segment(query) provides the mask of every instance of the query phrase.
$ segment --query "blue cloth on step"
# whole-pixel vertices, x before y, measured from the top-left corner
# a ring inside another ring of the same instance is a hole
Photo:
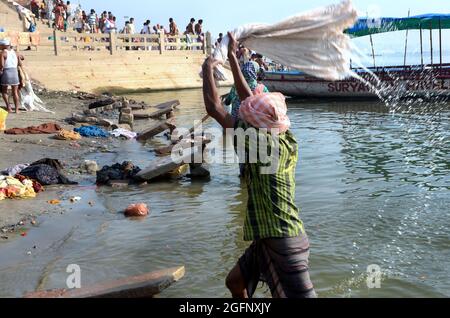
[[[79,128],[75,128],[74,131],[80,134],[81,136],[86,137],[108,137],[110,136],[109,132],[106,131],[99,127],[95,126],[83,126]]]

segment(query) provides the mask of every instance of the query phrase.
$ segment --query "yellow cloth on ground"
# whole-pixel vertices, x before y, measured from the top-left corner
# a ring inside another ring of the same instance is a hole
[[[69,131],[64,129],[61,129],[57,135],[55,135],[55,139],[62,140],[79,140],[81,139],[81,135],[78,133],[73,131]]]
[[[6,119],[8,115],[8,112],[0,108],[0,131],[2,131],[6,130]]]

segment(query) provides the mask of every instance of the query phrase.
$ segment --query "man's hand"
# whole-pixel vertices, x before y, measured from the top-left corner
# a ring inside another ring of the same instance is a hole
[[[208,71],[213,69],[222,63],[218,60],[215,60],[212,56],[208,56],[210,57],[206,58],[204,62],[202,67],[203,71],[203,72]]]
[[[229,41],[228,52],[228,57],[235,56],[238,48],[238,43],[234,36],[231,32],[228,32]]]

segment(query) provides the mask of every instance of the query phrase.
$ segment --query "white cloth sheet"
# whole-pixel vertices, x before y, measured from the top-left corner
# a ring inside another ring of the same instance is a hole
[[[341,80],[350,74],[350,67],[351,49],[349,36],[344,34],[344,30],[352,26],[357,21],[357,13],[350,0],[344,0],[343,2],[303,13],[293,16],[273,25],[261,24],[250,24],[239,27],[233,31],[235,38],[247,48],[261,54],[274,61],[317,77],[329,80]],[[227,60],[229,37],[225,36],[222,41],[220,47],[214,51],[214,58],[224,62]],[[226,80],[220,66],[215,72],[216,80]]]

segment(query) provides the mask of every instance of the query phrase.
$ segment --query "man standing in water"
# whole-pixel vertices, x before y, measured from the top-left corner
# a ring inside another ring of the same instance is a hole
[[[247,213],[244,226],[244,240],[253,242],[226,278],[226,285],[234,298],[252,298],[260,279],[269,285],[273,298],[315,298],[316,294],[309,276],[309,242],[299,215],[299,210],[295,204],[295,173],[298,157],[298,145],[293,135],[289,130],[290,122],[286,115],[285,97],[278,93],[273,94],[267,93],[257,95],[252,92],[241,72],[236,54],[238,43],[229,32],[230,41],[228,55],[237,91],[242,102],[239,118],[235,120],[222,106],[214,78],[214,68],[220,63],[209,57],[203,65],[203,92],[206,109],[209,115],[218,121],[224,129],[256,129],[270,140],[272,131],[261,130],[261,128],[279,128],[278,140],[279,156],[276,171],[272,174],[261,173],[262,164],[246,162],[244,176],[247,181],[248,197]],[[245,157],[248,161],[249,143],[245,142]]]

